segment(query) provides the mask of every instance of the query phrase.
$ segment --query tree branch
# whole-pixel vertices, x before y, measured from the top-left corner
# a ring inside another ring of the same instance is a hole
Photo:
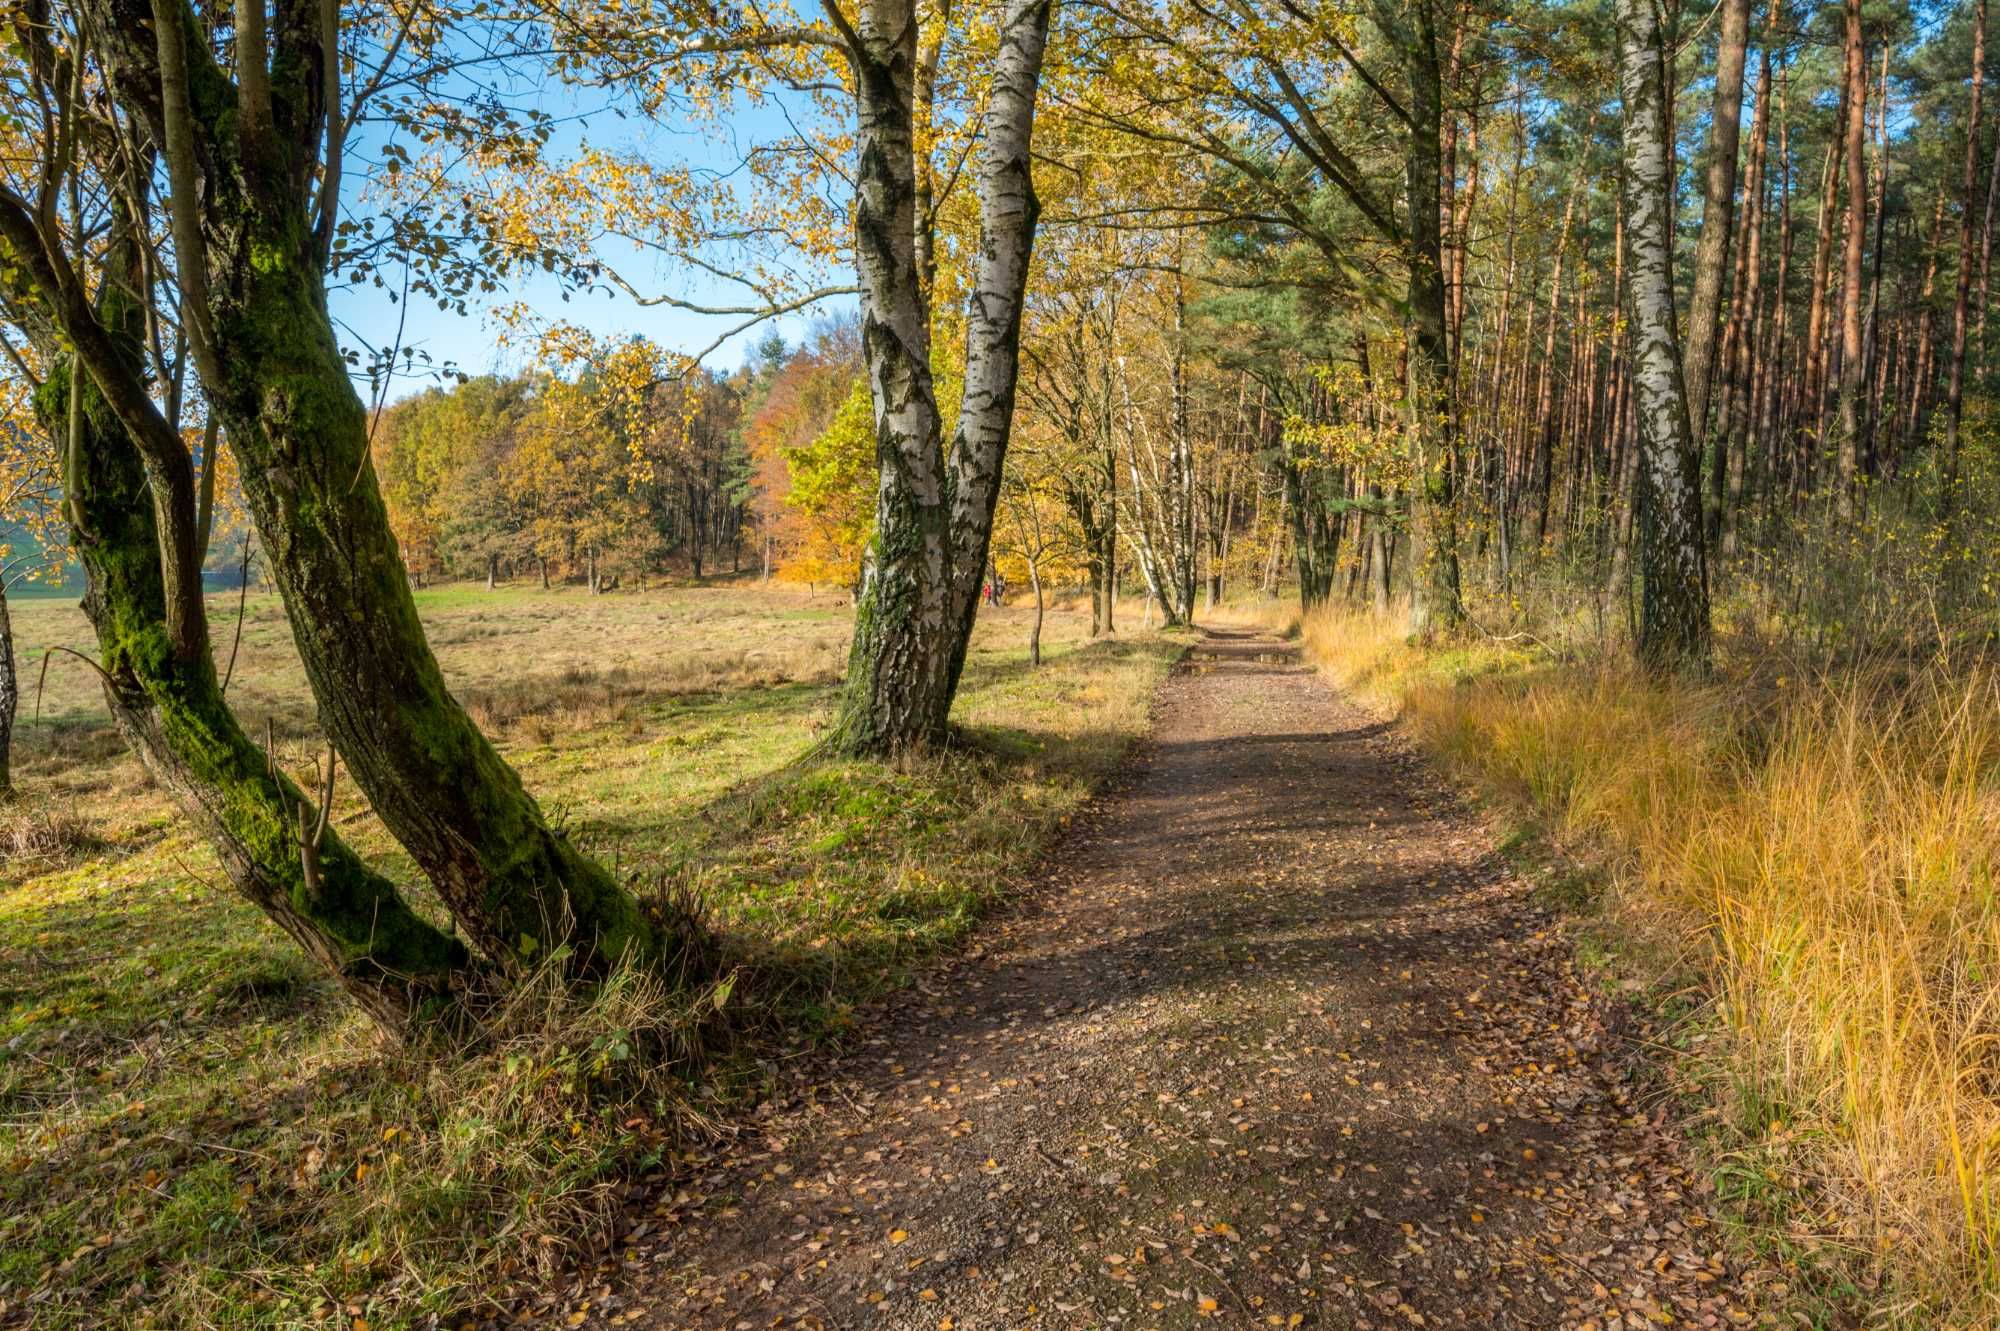
[[[201,374],[211,385],[223,381],[210,327],[206,287],[206,249],[198,212],[199,184],[185,42],[186,9],[182,0],[152,0],[161,86],[161,115],[169,181],[168,199],[185,323]]]
[[[269,130],[272,110],[269,77],[269,48],[264,0],[234,0],[235,47],[239,111],[244,138],[253,139]],[[155,21],[164,44],[164,24],[160,5],[155,4]],[[162,55],[163,84],[166,76],[166,58]]]

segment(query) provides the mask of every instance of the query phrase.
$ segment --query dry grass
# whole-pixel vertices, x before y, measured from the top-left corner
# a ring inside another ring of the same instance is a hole
[[[1197,615],[1202,624],[1251,629],[1280,636],[1295,636],[1299,630],[1301,619],[1297,598],[1291,595],[1276,597],[1252,595],[1225,600],[1222,604]]]
[[[17,811],[0,819],[0,865],[6,865],[10,873],[27,873],[39,867],[62,863],[100,847],[102,843],[90,826],[73,811],[46,807]]]
[[[1660,980],[1686,965],[1702,978],[1712,1022],[1692,1025],[1697,1070],[1718,1112],[1718,1183],[1790,1238],[1806,1240],[1832,1280],[1850,1279],[1885,1320],[1911,1326],[1992,1326],[2000,1315],[2000,699],[2000,678],[1991,667],[1864,667],[1812,678],[1772,660],[1732,660],[1707,684],[1653,681],[1616,664],[1558,664],[1495,642],[1430,653],[1403,642],[1398,626],[1353,613],[1328,612],[1305,625],[1309,651],[1340,682],[1401,711],[1410,730],[1459,777],[1524,816],[1556,846],[1599,867],[1607,885],[1600,929]]]

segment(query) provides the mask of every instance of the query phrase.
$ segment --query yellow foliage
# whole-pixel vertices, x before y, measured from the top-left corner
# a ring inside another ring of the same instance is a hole
[[[863,556],[875,526],[876,450],[872,397],[866,379],[857,381],[825,430],[805,444],[780,450],[791,481],[784,502],[799,518],[797,537],[781,574],[791,581],[858,586]]]
[[[60,578],[68,539],[59,497],[60,466],[57,443],[35,418],[30,382],[21,375],[0,376],[0,592],[13,584]],[[32,358],[33,349],[23,345],[18,353]]]

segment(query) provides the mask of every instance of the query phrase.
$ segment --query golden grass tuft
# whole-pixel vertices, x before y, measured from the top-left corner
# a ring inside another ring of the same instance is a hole
[[[1339,609],[1312,616],[1304,631],[1309,653],[1341,683],[1402,713],[1407,728],[1459,778],[1531,821],[1552,843],[1606,870],[1603,929],[1661,980],[1686,965],[1698,972],[1722,1038],[1703,1043],[1706,1080],[1724,1131],[1718,1175],[1724,1186],[1878,1294],[1885,1315],[1906,1325],[1991,1325],[2000,1305],[2000,692],[2000,674],[1990,664],[1862,666],[1810,677],[1768,659],[1732,659],[1707,682],[1653,680],[1620,664],[1557,662],[1493,641],[1430,651],[1404,642],[1397,624]]]
[[[104,843],[89,823],[73,811],[59,808],[24,808],[0,820],[0,864],[42,868],[65,862],[101,849]]]

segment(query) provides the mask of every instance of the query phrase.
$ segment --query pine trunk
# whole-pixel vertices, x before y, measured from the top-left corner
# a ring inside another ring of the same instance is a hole
[[[1863,275],[1866,244],[1867,175],[1865,157],[1867,90],[1863,42],[1862,0],[1844,0],[1844,76],[1846,118],[1842,129],[1845,172],[1845,223],[1841,291],[1841,359],[1839,385],[1839,425],[1837,510],[1843,518],[1852,517],[1860,470],[1860,454],[1867,404],[1864,397],[1866,366],[1863,332]]]
[[[1729,271],[1739,148],[1740,112],[1745,69],[1750,0],[1723,0],[1719,32],[1714,97],[1709,137],[1703,220],[1695,258],[1694,285],[1690,301],[1685,376],[1690,423],[1698,448],[1708,436],[1707,423],[1724,277]]]
[[[1970,104],[1967,125],[1967,142],[1962,179],[1962,208],[1950,363],[1946,391],[1945,502],[1948,506],[1955,502],[1959,436],[1963,413],[1963,394],[1968,338],[1968,310],[1971,288],[1976,186],[1988,11],[1987,0],[1975,0]],[[1996,150],[1995,178],[2000,180],[2000,150]]]
[[[1750,481],[1750,459],[1754,445],[1754,398],[1757,373],[1758,337],[1764,299],[1762,241],[1764,229],[1771,78],[1771,40],[1775,37],[1778,5],[1773,4],[1767,20],[1766,37],[1760,53],[1746,187],[1742,245],[1739,257],[1740,291],[1728,333],[1731,351],[1726,368],[1728,413],[1721,432],[1727,454],[1726,492],[1720,509],[1720,543],[1726,556],[1737,550],[1743,508]]]
[[[1408,80],[1410,128],[1405,165],[1408,226],[1408,310],[1406,318],[1406,429],[1414,468],[1413,538],[1419,561],[1413,575],[1412,631],[1421,638],[1453,637],[1464,624],[1457,542],[1456,484],[1458,469],[1453,413],[1441,228],[1441,170],[1442,84],[1431,6],[1414,5],[1398,42]]]

